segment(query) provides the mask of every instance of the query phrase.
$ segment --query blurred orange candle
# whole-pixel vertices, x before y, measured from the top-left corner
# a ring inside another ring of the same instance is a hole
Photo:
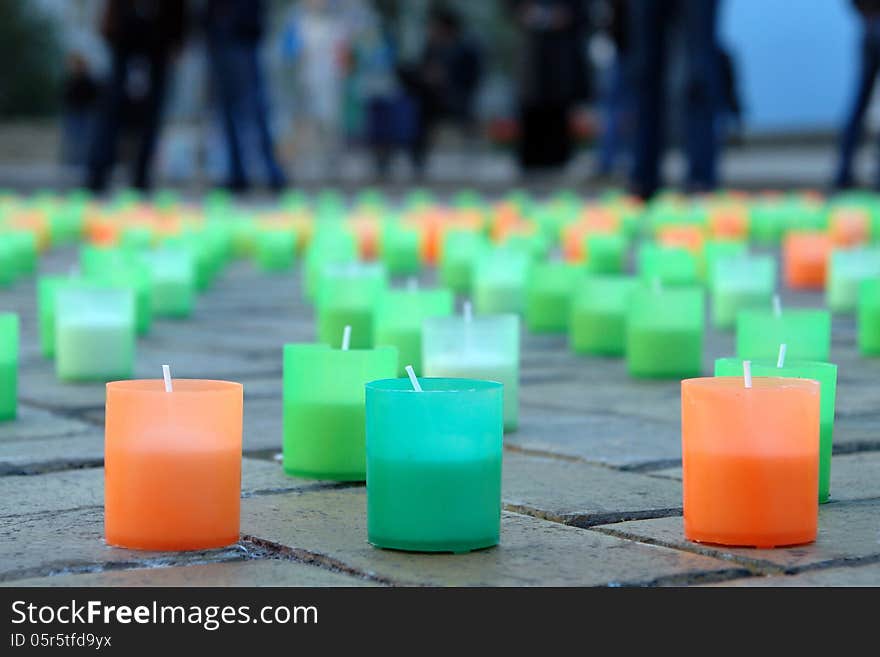
[[[239,537],[243,394],[241,384],[222,381],[177,379],[173,383],[173,392],[167,392],[162,380],[136,380],[107,383],[105,446],[105,536],[108,544],[128,548],[158,550],[196,550],[220,547],[236,543]]]
[[[834,246],[845,247],[853,247],[869,242],[870,218],[866,212],[856,209],[839,209],[833,213],[830,219],[829,233]]]
[[[734,546],[751,546],[762,548],[809,543],[816,539],[818,513],[819,383],[813,380],[770,377],[749,377],[751,386],[747,388],[742,377],[691,378],[682,382],[682,442],[684,533],[687,540]]]
[[[823,289],[825,285],[828,262],[831,250],[831,239],[825,234],[820,232],[804,231],[795,231],[787,234],[784,240],[783,247],[784,273],[786,284],[790,289]]]

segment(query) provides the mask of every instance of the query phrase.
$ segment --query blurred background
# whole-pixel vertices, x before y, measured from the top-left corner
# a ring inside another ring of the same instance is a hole
[[[486,0],[482,2],[414,0],[6,0],[0,3],[0,186],[23,191],[45,188],[175,187],[195,193],[218,185],[243,193],[295,186],[444,185],[503,189],[512,185],[628,188],[645,197],[668,185],[701,192],[723,185],[751,189],[794,187],[829,189],[872,184],[880,179],[874,142],[880,119],[872,85],[880,63],[879,3],[845,0],[762,0]]]

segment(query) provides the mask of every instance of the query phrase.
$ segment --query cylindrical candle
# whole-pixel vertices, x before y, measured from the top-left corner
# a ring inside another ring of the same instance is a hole
[[[161,249],[143,254],[141,259],[146,265],[150,273],[151,299],[151,306],[153,314],[158,317],[181,318],[188,317],[192,312],[197,291],[196,280],[196,266],[192,254],[188,251],[180,249]]]
[[[739,312],[746,308],[769,306],[776,286],[776,271],[775,260],[772,256],[729,257],[718,261],[715,265],[711,281],[712,301],[712,319],[715,327],[725,329],[734,327]]]
[[[420,235],[416,230],[395,224],[386,224],[381,233],[380,246],[381,260],[391,275],[403,275],[416,273],[421,269],[420,248]]]
[[[682,382],[682,452],[684,533],[687,540],[727,545],[766,548],[812,542],[816,538],[818,515],[817,495],[818,479],[820,385],[815,381],[801,379],[754,377],[747,389],[742,377],[691,378]]]
[[[19,349],[19,320],[17,315],[12,313],[1,313],[0,318],[0,421],[16,419],[17,413],[17,380]]]
[[[586,258],[585,267],[587,272],[599,274],[613,274],[622,272],[625,264],[627,241],[623,235],[599,233],[588,233],[584,239],[584,249]]]
[[[702,365],[702,351],[704,327],[704,301],[702,289],[692,287],[654,288],[642,287],[633,292],[627,317],[626,346],[626,359],[629,372],[632,376],[647,378],[680,378],[699,375]]]
[[[783,251],[784,273],[786,285],[792,289],[812,289],[821,290],[825,286],[829,255],[831,251],[831,241],[827,233],[818,231],[790,231],[785,237],[783,244]]]
[[[296,250],[296,233],[291,229],[270,229],[266,228],[257,232],[254,247],[255,262],[262,271],[269,272],[275,272],[288,270],[293,266]]]
[[[387,274],[384,266],[377,264],[354,263],[328,265],[323,268],[318,285],[316,305],[316,331],[318,340],[332,346],[340,346],[345,325],[351,326],[351,348],[367,349],[374,345],[374,321],[377,301],[387,286]]]
[[[65,381],[103,381],[130,377],[134,366],[135,336],[134,294],[128,289],[111,289],[83,286],[66,286],[57,290],[55,307],[55,349],[56,373],[59,379]]]
[[[826,292],[826,302],[831,311],[837,313],[850,313],[856,311],[859,285],[863,280],[880,277],[880,247],[837,251],[833,251],[831,255]]]
[[[736,334],[736,356],[742,359],[775,359],[780,345],[784,342],[787,346],[787,353],[790,358],[805,360],[828,361],[831,342],[831,316],[828,311],[815,309],[795,309],[783,308],[779,314],[772,310],[760,310],[750,309],[741,311],[737,317]]]
[[[476,261],[488,247],[482,234],[473,231],[460,229],[445,231],[441,259],[438,269],[439,278],[443,285],[460,294],[467,294],[471,291]]]
[[[530,331],[544,333],[565,332],[569,325],[572,297],[579,279],[583,273],[583,269],[576,265],[564,262],[548,262],[533,265],[527,287],[525,317],[526,325]]]
[[[194,550],[220,547],[236,543],[239,536],[243,394],[241,384],[222,381],[175,379],[172,392],[166,392],[162,380],[117,381],[107,384],[105,450],[105,533],[108,544],[129,548],[158,550]]]
[[[41,351],[45,358],[53,358],[55,353],[55,295],[59,287],[70,282],[70,278],[59,276],[47,276],[39,276],[37,284],[37,304],[39,331]]]
[[[420,380],[422,391],[414,391],[409,380],[404,378],[374,381],[366,385],[367,494],[368,541],[378,547],[417,551],[459,553],[497,545],[500,534],[502,445],[502,384],[495,382],[459,379],[425,378]]]
[[[837,366],[832,363],[792,359],[787,356],[791,353],[788,349],[782,367],[778,367],[778,359],[766,360],[751,360],[751,371],[754,376],[780,377],[815,380],[819,382],[821,395],[819,424],[819,503],[826,503],[829,497],[837,376]],[[742,376],[743,372],[742,358],[720,358],[715,361],[715,376]]]
[[[862,355],[880,355],[880,278],[863,281],[860,286],[857,313],[858,347]]]
[[[377,306],[374,325],[374,341],[376,345],[388,345],[395,346],[399,353],[398,376],[404,376],[406,366],[411,365],[418,376],[422,373],[422,336],[423,324],[427,318],[448,316],[452,313],[454,301],[452,291],[442,289],[400,290],[387,291],[380,296]]]
[[[587,276],[578,288],[573,299],[570,329],[570,340],[572,349],[577,353],[619,356],[625,353],[626,325],[626,318],[630,303],[630,298],[637,285],[636,278],[628,276]]]
[[[284,346],[283,468],[286,473],[292,476],[341,481],[364,481],[366,476],[364,386],[367,382],[396,376],[398,359],[397,349],[393,347],[380,347],[370,350],[353,349],[345,350],[334,349],[322,344],[289,344]]]
[[[486,252],[477,260],[473,283],[473,296],[474,308],[477,312],[485,314],[512,313],[521,313],[525,310],[526,295],[531,259],[529,255],[519,250],[510,248],[496,248]]]
[[[469,318],[455,317],[440,317],[427,319],[423,326],[423,368],[425,376],[488,380],[503,383],[504,431],[514,431],[518,425],[518,398],[520,354],[519,318],[514,315],[494,315]]]
[[[696,283],[698,279],[698,271],[696,257],[689,251],[680,247],[668,247],[650,243],[641,244],[638,254],[638,271],[641,278],[646,281],[658,280],[665,285],[686,285]]]

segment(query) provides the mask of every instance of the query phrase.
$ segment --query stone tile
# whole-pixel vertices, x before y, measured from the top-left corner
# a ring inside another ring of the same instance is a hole
[[[312,587],[350,587],[379,586],[367,579],[306,564],[287,560],[261,559],[254,560],[178,566],[116,570],[78,574],[64,574],[52,576],[14,580],[0,586],[29,587],[248,587],[254,586],[287,587],[307,586]]]
[[[20,403],[18,407],[18,417],[11,421],[0,422],[0,443],[15,441],[74,435],[94,430],[90,424],[74,419],[54,414],[48,411]]]
[[[602,466],[520,454],[508,451],[504,454],[503,475],[503,500],[506,509],[581,527],[633,519],[681,514],[681,488],[679,482],[658,479],[639,474],[616,471]]]
[[[225,561],[240,561],[247,558],[246,552],[238,545],[215,550],[175,553],[130,550],[106,546],[103,536],[103,510],[98,507],[14,517],[0,518],[0,582],[49,575],[91,571],[112,567],[151,567]]]
[[[869,564],[871,565],[829,568],[807,571],[793,575],[783,575],[738,579],[710,584],[705,586],[742,587],[813,587],[826,586],[847,587],[880,586],[880,564]]]
[[[880,558],[880,500],[834,502],[820,506],[817,542],[809,545],[775,549],[747,549],[692,543],[684,539],[681,517],[675,517],[619,523],[596,528],[612,535],[669,547],[724,559],[750,567],[761,569],[766,573],[793,572],[809,567],[837,565],[848,560],[871,558]]]
[[[249,498],[243,501],[242,536],[294,553],[307,553],[328,563],[342,565],[390,582],[414,585],[483,586],[565,586],[672,583],[733,575],[729,564],[716,559],[618,539],[589,530],[566,526],[518,514],[503,513],[501,544],[497,547],[461,555],[408,553],[374,548],[366,542],[365,492],[362,488]]]
[[[523,407],[521,411],[519,430],[505,435],[505,443],[516,449],[579,459],[590,462],[626,468],[637,468],[648,463],[679,461],[681,453],[679,425],[609,414],[582,414],[545,410],[535,410]]]
[[[254,357],[237,356],[217,350],[210,353],[195,351],[179,346],[167,349],[138,345],[136,352],[135,378],[161,378],[161,364],[171,363],[173,375],[180,378],[220,379],[237,381],[244,376],[259,374],[264,375],[281,371],[281,355]]]
[[[104,439],[103,431],[93,430],[87,433],[51,438],[0,442],[0,475],[12,475],[33,474],[64,469],[87,467],[100,467],[103,462]]]

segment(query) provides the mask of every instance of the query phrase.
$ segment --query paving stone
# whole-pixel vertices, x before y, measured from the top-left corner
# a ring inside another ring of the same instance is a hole
[[[717,559],[618,539],[595,532],[508,512],[503,513],[501,543],[497,547],[461,555],[408,553],[374,548],[366,542],[365,492],[362,488],[257,497],[243,500],[242,536],[257,538],[282,550],[324,559],[325,563],[341,565],[399,584],[470,586],[564,586],[669,583],[733,576],[729,564]]]
[[[503,500],[506,509],[576,526],[583,527],[631,519],[657,517],[681,513],[681,488],[678,482],[658,479],[639,474],[615,471],[605,467],[527,455],[508,451],[504,453],[503,474]]]
[[[0,581],[19,579],[123,567],[148,567],[242,560],[247,558],[246,550],[236,546],[214,550],[177,553],[128,550],[107,546],[103,538],[103,511],[100,507],[23,516],[0,518]]]
[[[74,419],[57,415],[50,412],[21,403],[18,407],[18,415],[16,419],[11,421],[0,422],[0,444],[7,442],[52,437],[66,436],[84,433],[94,429],[90,424]]]
[[[664,463],[673,464],[680,461],[681,449],[680,431],[678,425],[608,414],[583,414],[547,410],[539,411],[523,408],[521,412],[519,430],[505,435],[505,443],[517,449],[579,459],[590,462],[632,469],[636,469],[648,464]]]
[[[101,466],[103,462],[104,436],[102,431],[93,430],[87,433],[51,438],[21,440],[0,442],[0,475],[11,475],[32,474],[63,469]]]
[[[863,501],[833,502],[820,506],[818,540],[810,545],[773,549],[756,549],[734,548],[689,542],[684,539],[682,518],[675,517],[618,523],[597,528],[612,535],[725,559],[762,570],[766,573],[795,572],[806,567],[829,566],[857,559],[880,558],[880,499]]]
[[[705,586],[744,587],[807,587],[830,586],[843,587],[880,586],[880,564],[832,568],[808,571],[792,575],[784,575],[760,577],[754,577],[710,584]]]
[[[247,587],[277,586],[294,587],[304,586],[313,587],[359,587],[380,585],[367,579],[306,564],[286,560],[270,559],[259,559],[237,562],[230,562],[123,570],[111,570],[93,573],[60,575],[16,580],[2,584],[0,586],[29,587]]]

